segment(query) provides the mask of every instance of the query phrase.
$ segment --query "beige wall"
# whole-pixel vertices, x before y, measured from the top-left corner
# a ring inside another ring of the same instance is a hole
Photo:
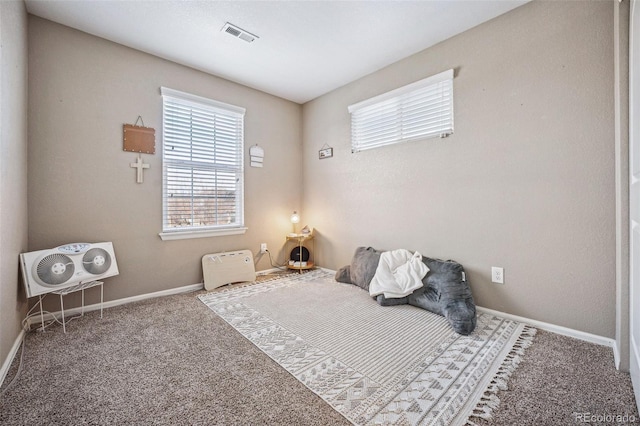
[[[306,104],[303,108],[304,221],[318,228],[317,261],[330,269],[348,264],[357,245],[368,245],[383,249],[406,248],[431,256],[460,261],[466,268],[477,305],[612,338],[615,334],[615,239],[613,2],[543,2],[535,1]],[[348,105],[454,67],[455,134],[449,138],[427,140],[351,154]],[[490,283],[491,266],[505,267],[505,286]],[[334,158],[318,160],[318,151],[326,143],[334,148]]]
[[[266,242],[276,255],[290,226],[288,216],[301,204],[301,106],[266,94],[30,15],[29,20],[29,250],[38,250],[72,242],[113,241],[120,270],[120,276],[108,279],[105,285],[105,298],[111,300],[202,282],[201,259],[203,254],[247,248],[258,254],[261,242]],[[161,85],[246,108],[245,125],[246,160],[249,147],[257,143],[265,149],[265,163],[262,169],[245,167],[245,220],[248,230],[245,235],[170,241],[162,241],[157,234],[161,231],[161,116],[162,110]],[[122,124],[135,122],[140,114],[146,125],[156,129],[156,155],[142,155],[151,168],[144,172],[144,184],[136,184],[135,171],[129,165],[138,155],[122,151]],[[270,269],[268,256],[258,260],[257,269]],[[97,290],[91,296],[89,303],[97,301]]]
[[[20,323],[26,312],[26,299],[19,277],[18,255],[27,249],[27,15],[23,1],[0,1],[0,366],[4,362],[20,331]]]

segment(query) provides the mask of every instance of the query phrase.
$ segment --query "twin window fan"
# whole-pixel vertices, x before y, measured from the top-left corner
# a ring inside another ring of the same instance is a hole
[[[42,297],[50,292],[60,295],[60,299],[63,328],[66,334],[66,326],[64,312],[63,296],[69,293],[82,290],[82,315],[84,311],[84,290],[99,285],[101,289],[100,311],[102,316],[103,297],[102,282],[98,280],[120,274],[119,273],[112,242],[103,242],[99,243],[77,243],[69,244],[50,249],[30,252],[20,254],[20,262],[23,281],[27,297],[39,296],[41,322],[44,329],[44,319],[42,305]]]
[[[72,287],[84,282],[87,282],[116,275],[119,273],[112,243],[108,242],[101,243],[78,243],[65,245],[50,249],[19,254],[25,288],[28,298]]]

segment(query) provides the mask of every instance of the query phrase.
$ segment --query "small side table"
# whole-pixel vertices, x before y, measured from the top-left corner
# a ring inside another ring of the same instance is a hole
[[[304,270],[309,270],[314,268],[313,256],[313,252],[315,248],[315,243],[313,231],[309,233],[291,234],[287,234],[286,238],[285,253],[288,252],[288,243],[293,242],[299,248],[300,252],[304,246],[304,243],[311,241],[313,245],[310,255],[309,259],[303,266],[302,261],[299,265],[290,264],[288,260],[286,265],[288,269],[297,270],[301,272]]]

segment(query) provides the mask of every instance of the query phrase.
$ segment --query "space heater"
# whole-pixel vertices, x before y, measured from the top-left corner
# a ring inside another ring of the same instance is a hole
[[[211,290],[230,283],[256,281],[256,276],[255,267],[252,254],[250,250],[242,250],[238,251],[225,252],[203,255],[202,262],[204,281],[204,286],[206,290]]]

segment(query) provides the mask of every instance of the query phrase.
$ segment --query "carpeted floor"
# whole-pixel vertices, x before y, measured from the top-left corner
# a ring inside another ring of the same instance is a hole
[[[147,300],[106,310],[101,320],[97,311],[67,324],[67,335],[57,324],[46,331],[27,334],[22,373],[15,384],[0,400],[0,425],[137,424],[203,424],[259,424],[346,425],[350,423],[233,329],[197,299],[199,292]],[[504,425],[556,425],[577,424],[574,412],[596,415],[628,415],[640,422],[628,374],[614,370],[611,349],[540,331],[509,382],[509,389],[498,394],[502,402],[491,420],[473,419],[477,424]],[[18,367],[16,359],[2,388],[6,388]]]
[[[495,410],[491,421],[473,421],[480,425],[528,426],[533,425],[567,425],[587,423],[594,424],[638,424],[640,421],[629,374],[615,370],[612,350],[606,347],[539,330],[532,346],[528,348],[522,362],[513,374],[508,384],[509,389],[498,393],[501,403],[499,408]],[[619,421],[610,417],[620,415]]]

